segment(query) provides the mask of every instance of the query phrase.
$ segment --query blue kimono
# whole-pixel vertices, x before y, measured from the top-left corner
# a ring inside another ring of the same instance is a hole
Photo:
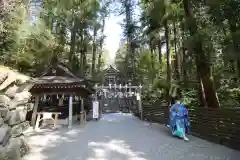
[[[170,109],[170,125],[172,130],[172,134],[181,138],[183,138],[187,132],[188,133],[189,133],[189,129],[190,125],[188,117],[188,110],[181,104],[174,104]]]

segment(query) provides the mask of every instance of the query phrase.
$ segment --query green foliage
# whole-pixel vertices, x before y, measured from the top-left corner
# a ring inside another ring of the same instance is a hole
[[[206,62],[210,67],[210,73],[204,78],[214,79],[214,86],[216,90],[221,107],[230,106],[232,107],[240,105],[239,96],[240,67],[239,46],[240,20],[240,5],[239,1],[233,0],[214,0],[208,1],[184,0],[184,2],[188,1],[189,5],[189,9],[193,11],[191,16],[195,17],[196,23],[196,31],[191,30],[192,33],[190,34],[189,26],[193,25],[193,22],[186,13],[186,9],[182,0],[169,1],[161,0],[156,0],[152,1],[140,0],[141,16],[140,18],[142,33],[137,39],[140,45],[135,58],[137,71],[136,75],[141,81],[144,87],[144,97],[149,101],[154,101],[158,99],[166,100],[166,94],[172,95],[172,90],[177,89],[177,94],[180,94],[185,104],[189,106],[197,106],[204,103],[199,101],[201,87],[199,86],[200,79],[195,60],[197,56],[193,49],[199,47],[199,44],[202,44],[202,55],[207,58],[202,61]],[[125,70],[121,68],[127,68],[132,62],[127,58],[133,56],[125,50],[121,49],[117,55],[118,62],[118,66],[123,73]],[[164,51],[162,43],[166,42],[166,30],[168,30],[169,46],[170,56],[167,57]],[[166,21],[168,25],[166,26]]]
[[[198,94],[197,91],[194,89],[184,89],[183,87],[182,92],[182,98],[181,100],[183,104],[189,107],[197,107],[199,105],[198,101],[199,100],[195,98],[199,95]]]
[[[17,68],[21,71],[26,72],[31,68],[35,68],[40,65],[46,65],[49,60],[56,45],[55,39],[51,33],[46,27],[43,21],[39,21],[34,25],[30,23],[28,13],[28,8],[24,3],[20,3],[17,8],[13,11],[6,15],[8,20],[5,25],[5,29],[7,30],[7,34],[5,46],[3,46],[7,49],[3,52],[2,59],[4,61],[5,65],[9,65],[15,68]]]
[[[239,106],[240,102],[239,98],[240,96],[239,86],[240,78],[240,50],[239,46],[240,24],[240,1],[234,0],[215,0],[207,1],[185,0],[177,0],[173,1],[159,0],[150,1],[142,0],[137,4],[132,0],[119,0],[112,5],[121,6],[121,13],[125,16],[122,24],[124,31],[123,43],[120,46],[116,55],[115,64],[120,71],[123,79],[128,80],[131,74],[144,86],[144,98],[153,101],[160,99],[165,101],[172,94],[172,90],[177,90],[177,94],[182,96],[184,103],[190,106],[196,106],[200,104],[199,100],[201,87],[198,84],[202,78],[199,73],[199,65],[205,64],[209,66],[211,71],[203,78],[210,79],[214,78],[214,83],[212,91],[217,93],[221,106]],[[29,3],[23,0],[2,1],[5,5],[0,5],[0,62],[26,73],[34,75],[44,69],[50,62],[52,57],[56,57],[68,65],[77,74],[81,76],[93,76],[96,70],[100,72],[108,59],[107,54],[103,47],[105,37],[104,33],[105,19],[109,15],[111,1],[107,0],[73,0],[65,1],[45,0],[40,6],[39,14],[35,15],[34,22],[31,21]],[[201,54],[205,57],[202,63],[194,60],[200,55],[193,52],[199,47],[202,43]],[[188,10],[192,10],[192,15],[187,15],[183,4],[187,1],[189,2]],[[141,8],[141,16],[138,20],[134,8],[136,6]],[[195,30],[190,30],[189,26],[193,26],[195,22],[190,18],[195,18],[196,22]],[[101,73],[94,78],[101,79]],[[166,42],[170,43],[166,48]],[[207,67],[203,68],[208,71]]]
[[[220,103],[221,101],[222,107],[239,107],[240,99],[240,90],[238,82],[236,85],[236,81],[233,79],[234,80],[225,79],[220,82],[220,87],[218,88],[219,98]]]
[[[154,80],[156,76],[156,74],[160,68],[159,63],[157,61],[157,56],[155,55],[150,55],[152,54],[148,51],[146,51],[142,53],[141,52],[139,58],[137,60],[137,72],[141,79],[147,83],[153,83]]]
[[[105,26],[100,22],[105,19],[107,15],[109,1],[100,2],[99,0],[91,0],[87,1],[75,0],[66,1],[62,0],[58,1],[48,0],[43,1],[39,7],[39,3],[39,2],[32,1],[27,3],[23,0],[13,0],[5,3],[9,3],[1,7],[0,9],[2,9],[0,21],[0,33],[1,37],[0,50],[0,59],[4,64],[15,68],[23,72],[32,74],[33,75],[42,71],[50,64],[52,57],[58,57],[58,60],[63,62],[70,66],[75,73],[81,75],[86,69],[89,70],[89,60],[91,57],[93,46],[96,46],[98,50],[102,53],[103,47],[99,41],[103,44],[104,39],[103,28],[101,34],[93,35],[90,33],[97,27],[97,31]],[[99,56],[100,68],[105,60]],[[34,15],[30,14],[33,12],[40,12]],[[28,7],[37,5],[38,7]]]

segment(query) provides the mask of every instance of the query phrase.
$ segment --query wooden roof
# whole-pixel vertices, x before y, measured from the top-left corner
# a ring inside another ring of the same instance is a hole
[[[95,91],[89,86],[88,81],[84,78],[80,78],[73,74],[68,67],[63,64],[59,63],[57,64],[52,65],[39,77],[35,78],[30,82],[33,83],[33,87],[31,88],[30,92],[34,93],[53,92],[65,92],[63,91],[70,92],[78,92],[83,91],[87,93],[88,94],[90,94]]]
[[[84,81],[83,79],[73,78],[68,77],[56,76],[42,76],[44,77],[40,77],[32,80],[34,84],[67,84],[76,83],[80,83]]]
[[[33,79],[32,82],[37,85],[38,84],[54,84],[52,85],[61,84],[69,84],[73,83],[86,84],[87,82],[88,81],[84,78],[80,78],[73,74],[68,67],[61,63],[53,65],[49,66],[46,71],[41,74],[41,76]]]
[[[55,75],[56,76],[70,77],[73,78],[80,78],[78,77],[72,73],[68,67],[62,63],[57,63],[59,64],[55,64],[50,66],[45,70],[47,71],[44,71],[40,77],[47,76]],[[56,73],[52,72],[55,70],[56,70]]]
[[[120,71],[116,68],[111,65],[106,69],[103,71],[106,73],[119,73]]]

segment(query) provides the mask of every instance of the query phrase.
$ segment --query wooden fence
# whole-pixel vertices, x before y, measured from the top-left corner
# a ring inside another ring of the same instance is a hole
[[[221,108],[209,108],[197,107],[195,108],[190,108],[189,113],[191,125],[191,134],[198,137],[217,143],[236,149],[240,150],[240,108],[233,109]],[[163,124],[168,124],[168,120],[169,108],[165,106],[156,105],[148,104],[143,104],[143,118],[146,120]]]

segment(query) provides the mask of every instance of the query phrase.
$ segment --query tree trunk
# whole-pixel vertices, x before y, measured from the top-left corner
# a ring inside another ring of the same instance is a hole
[[[237,67],[238,79],[240,79],[240,59],[239,57],[236,63],[238,63],[236,65]],[[239,55],[238,54],[238,56],[239,56]]]
[[[125,16],[126,22],[126,26],[127,36],[126,34],[127,40],[127,45],[128,43],[127,51],[130,55],[131,61],[131,69],[133,76],[134,79],[136,74],[135,61],[135,43],[133,41],[133,31],[132,26],[133,22],[132,11],[132,7],[131,0],[125,0],[124,2]]]
[[[182,79],[184,83],[185,86],[187,86],[187,82],[188,78],[186,67],[186,60],[187,56],[186,55],[186,51],[184,39],[184,33],[185,31],[184,24],[185,23],[181,22],[181,33],[182,39],[181,43],[182,47],[181,45],[182,49],[182,60],[181,67],[182,73],[181,71],[182,75]]]
[[[174,48],[176,61],[175,59],[176,66],[175,64],[176,74],[176,78],[179,82],[180,80],[180,66],[179,68],[180,63],[180,59],[177,49],[177,33],[176,22],[173,22],[173,26],[174,40]]]
[[[84,75],[83,71],[84,73],[84,71],[83,67],[84,69],[83,64],[83,54],[84,54],[82,50],[81,49],[80,56],[80,76],[83,77]]]
[[[237,22],[235,18],[233,17],[229,17],[228,20],[230,30],[233,43],[233,45],[232,43],[235,55],[236,60],[233,60],[233,65],[232,65],[236,74],[239,79],[240,79],[240,67],[239,69],[240,63],[240,58],[239,54],[240,50],[238,39],[240,38],[236,35],[237,31],[237,27],[236,22]],[[234,16],[233,14],[232,16]]]
[[[86,61],[87,63],[86,58],[86,53],[87,49],[85,48],[87,48],[84,43],[83,49],[81,51],[81,76],[84,77],[86,72],[86,63],[87,65]]]
[[[155,73],[154,59],[154,50],[155,48],[153,40],[154,41],[152,38],[150,41],[150,45],[151,59],[151,65],[153,73]],[[152,76],[151,80],[152,82],[153,83],[155,76],[156,75]]]
[[[100,49],[100,51],[98,55],[98,63],[97,70],[100,71],[101,67],[101,61],[102,57],[103,49]]]
[[[76,38],[76,31],[77,27],[75,19],[74,19],[72,23],[71,37],[70,48],[69,61],[70,63],[72,59],[74,54],[75,54],[75,50]]]
[[[211,76],[210,66],[207,60],[207,57],[204,52],[203,47],[202,41],[199,39],[195,39],[194,42],[193,46],[193,50],[195,55],[196,62],[196,66],[199,74],[200,81],[202,81],[204,92],[208,107],[213,107],[217,108],[220,107],[219,100],[218,102],[218,97],[216,93],[214,84],[213,80]],[[183,0],[185,14],[188,25],[189,31],[191,36],[193,37],[197,37],[196,35],[198,34],[198,30],[197,26],[196,21],[192,12],[192,11],[189,0]]]
[[[102,36],[100,42],[100,51],[98,57],[98,65],[97,68],[99,72],[101,68],[101,62],[103,50],[104,35],[105,22],[105,18],[103,18],[102,23],[101,34]]]
[[[84,52],[83,55],[83,76],[86,76],[87,70],[86,71],[87,67],[87,65],[86,67],[87,63],[87,58],[86,60],[87,56],[86,58],[86,52]]]
[[[161,46],[162,48],[161,40],[159,38],[157,45],[158,49],[159,61],[160,65],[162,62],[162,57]]]
[[[165,32],[166,46],[166,50],[167,66],[167,76],[166,80],[167,84],[166,91],[166,99],[169,105],[170,100],[170,96],[169,94],[171,86],[171,58],[169,46],[169,32],[167,19],[164,23]]]
[[[197,87],[198,91],[198,95],[199,101],[201,107],[207,107],[206,97],[205,97],[203,84],[200,77],[199,71],[197,69],[197,79],[199,82],[198,89]]]
[[[178,85],[177,90],[176,92],[179,97],[181,97],[182,93],[180,88],[181,82],[181,68],[180,63],[181,65],[181,59],[180,52],[178,52],[178,50],[177,43],[178,45],[177,36],[177,32],[176,21],[174,21],[173,24],[174,41],[175,59],[175,68],[176,78]]]
[[[83,34],[84,36],[83,30],[81,27],[79,31],[80,35],[79,33],[80,37],[80,45],[79,43],[80,47],[80,63],[81,61],[80,66],[80,76],[83,77],[84,75],[84,66],[85,68],[84,63],[84,59],[83,61],[84,58],[85,50],[84,46],[85,47],[84,41],[84,37]]]
[[[91,70],[92,74],[92,78],[94,79],[95,75],[95,70],[96,62],[96,58],[97,44],[96,45],[97,41],[96,43],[97,31],[97,27],[95,24],[94,28],[93,41],[92,59],[92,72]]]

